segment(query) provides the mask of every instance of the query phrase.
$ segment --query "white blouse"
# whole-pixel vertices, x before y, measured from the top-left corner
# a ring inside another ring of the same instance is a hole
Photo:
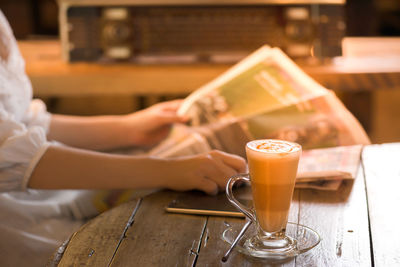
[[[111,191],[81,190],[34,190],[27,188],[27,184],[34,168],[50,144],[45,138],[49,127],[51,116],[46,110],[45,104],[39,100],[32,100],[32,87],[24,69],[24,63],[11,29],[4,15],[0,9],[0,266],[44,266],[49,258],[54,252],[86,219],[96,215],[103,209],[112,206],[107,200],[115,198],[115,194]]]
[[[32,89],[31,84],[24,70],[25,65],[18,49],[17,44],[10,27],[2,12],[0,10],[0,191],[18,191],[25,190],[32,171],[37,163],[48,147],[49,143],[46,139],[46,133],[48,129],[50,121],[50,115],[46,110],[44,103],[39,100],[32,100]]]
[[[24,69],[24,62],[19,51],[11,29],[4,15],[0,9],[0,266],[44,266],[57,247],[61,245],[83,222],[82,218],[92,216],[98,212],[92,204],[93,192],[89,191],[67,190],[37,190],[27,189],[27,185],[33,169],[46,150],[50,143],[46,140],[46,134],[50,121],[50,115],[46,110],[45,104],[39,100],[32,100],[32,87]]]

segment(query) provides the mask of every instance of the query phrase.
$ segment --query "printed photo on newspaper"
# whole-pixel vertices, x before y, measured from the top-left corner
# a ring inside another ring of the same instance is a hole
[[[304,151],[321,148],[332,148],[339,149],[341,154],[355,155],[347,149],[340,150],[339,147],[370,144],[369,138],[358,121],[346,108],[331,90],[325,88],[310,77],[303,71],[287,56],[278,48],[263,46],[218,77],[200,88],[187,97],[179,110],[179,114],[188,116],[191,120],[189,125],[175,127],[168,139],[150,151],[149,154],[164,157],[171,157],[205,152],[214,149],[245,156],[245,145],[249,140],[269,138],[280,139],[296,142],[302,145]],[[348,179],[341,175],[335,175],[336,179],[332,179],[332,175],[318,174],[321,170],[314,169],[317,164],[321,167],[327,163],[315,161],[315,164],[306,164],[302,170],[303,174],[299,187],[333,190],[337,189],[341,179]],[[341,159],[334,159],[329,166],[331,171],[341,171]],[[358,166],[358,161],[347,161]],[[349,172],[354,177],[355,173]]]

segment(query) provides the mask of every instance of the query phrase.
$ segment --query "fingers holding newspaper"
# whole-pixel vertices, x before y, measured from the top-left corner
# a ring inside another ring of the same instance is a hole
[[[227,182],[230,177],[236,174],[246,172],[246,161],[241,157],[216,150],[212,151],[192,156],[183,157],[168,159],[168,165],[173,166],[174,172],[166,173],[165,182],[167,188],[180,191],[192,190],[197,189],[211,195],[215,195],[219,192],[224,190]]]

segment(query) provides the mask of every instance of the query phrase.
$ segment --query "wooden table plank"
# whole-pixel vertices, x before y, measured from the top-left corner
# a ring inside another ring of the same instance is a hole
[[[115,251],[120,237],[136,204],[137,200],[135,200],[103,213],[97,217],[91,220],[77,231],[72,237],[58,265],[59,267],[80,266],[107,266]]]
[[[180,193],[168,191],[164,191],[144,198],[132,226],[126,233],[126,237],[121,244],[110,266],[193,266],[196,260],[201,240],[207,220],[206,216],[185,215],[179,214],[172,214],[165,212],[164,207]]]
[[[321,243],[314,249],[296,258],[296,266],[371,266],[370,244],[368,222],[368,215],[365,188],[362,169],[360,169],[354,183],[349,181],[342,185],[337,192],[328,192],[312,190],[305,190],[301,191],[300,200],[300,218],[299,223],[307,226],[313,229],[319,233],[321,237]]]
[[[370,220],[371,235],[373,243],[373,249],[374,263],[376,267],[395,266],[400,266],[400,243],[398,239],[400,236],[400,229],[399,227],[400,215],[398,206],[400,202],[400,196],[399,192],[400,184],[400,166],[399,162],[400,154],[400,142],[394,144],[374,145],[366,147],[363,152],[363,160],[368,197],[368,204]]]
[[[266,262],[264,261],[256,260],[241,254],[235,248],[232,252],[226,264],[221,262],[222,257],[229,248],[229,244],[223,241],[221,237],[224,230],[231,226],[240,228],[244,225],[245,221],[244,219],[209,216],[207,226],[203,238],[198,259],[195,266],[237,266],[244,267],[251,266],[256,267],[261,266],[265,266]],[[298,208],[299,204],[298,200],[299,194],[299,190],[296,190],[294,194],[289,217],[289,221],[293,222],[297,222],[298,216]],[[288,267],[294,266],[294,261],[290,261],[281,265],[281,266]]]

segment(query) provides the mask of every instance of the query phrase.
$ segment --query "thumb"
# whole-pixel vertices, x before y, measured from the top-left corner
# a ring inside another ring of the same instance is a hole
[[[208,194],[211,195],[217,195],[218,193],[218,186],[215,182],[210,179],[206,178],[202,178],[200,181],[198,188],[199,190],[203,191]]]
[[[187,122],[189,119],[189,118],[185,116],[181,116],[179,115],[175,112],[165,112],[159,116],[163,124],[183,123]]]

